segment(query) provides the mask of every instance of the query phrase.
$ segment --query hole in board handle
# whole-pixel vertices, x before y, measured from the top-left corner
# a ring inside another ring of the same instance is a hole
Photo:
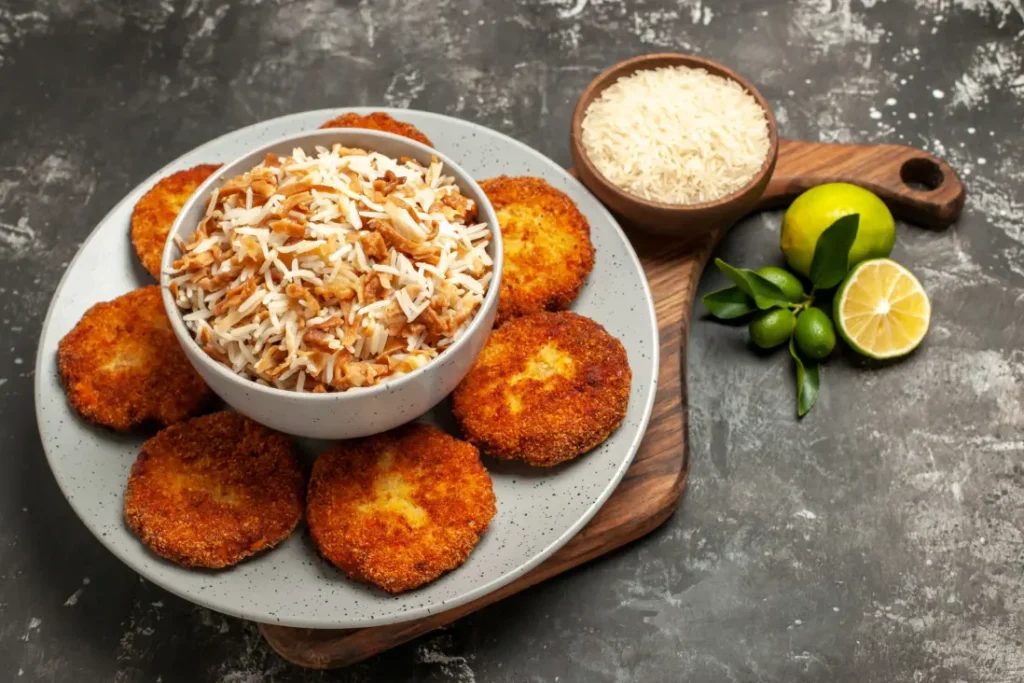
[[[913,158],[903,163],[900,169],[900,177],[903,183],[915,191],[925,192],[934,190],[941,186],[944,180],[944,176],[940,167],[933,160],[925,158]]]

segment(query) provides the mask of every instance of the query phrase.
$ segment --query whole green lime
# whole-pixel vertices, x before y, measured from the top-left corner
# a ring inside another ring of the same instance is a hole
[[[788,208],[783,218],[780,241],[780,246],[790,267],[796,272],[808,276],[819,236],[838,219],[851,214],[860,215],[857,235],[849,253],[849,268],[866,259],[886,257],[891,253],[895,240],[895,223],[891,213],[882,200],[870,191],[848,183],[829,183],[814,187],[800,195]]]
[[[751,339],[759,348],[770,349],[778,346],[789,340],[793,332],[795,322],[793,312],[786,308],[775,308],[760,314],[749,324],[749,331]]]
[[[763,277],[777,286],[783,293],[788,301],[798,302],[804,299],[805,294],[803,285],[797,276],[782,268],[774,266],[767,266],[759,269],[755,272]]]
[[[803,311],[797,316],[794,333],[794,339],[797,347],[801,354],[810,359],[819,360],[828,356],[834,348],[836,343],[836,335],[832,322],[827,314],[819,308],[811,307]]]

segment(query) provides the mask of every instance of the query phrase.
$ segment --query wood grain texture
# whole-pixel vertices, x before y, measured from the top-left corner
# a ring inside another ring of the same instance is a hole
[[[965,189],[959,177],[947,163],[931,154],[911,147],[899,145],[880,145],[872,146],[807,142],[781,138],[776,168],[755,210],[760,210],[786,205],[807,189],[828,182],[849,182],[867,188],[882,198],[896,217],[927,227],[938,228],[946,227],[958,218],[965,202]]]
[[[285,659],[301,666],[320,669],[347,666],[433,630],[632,541],[650,532],[671,516],[686,485],[689,467],[687,437],[686,357],[688,335],[699,279],[714,245],[728,225],[720,225],[685,243],[630,230],[630,239],[639,256],[654,295],[660,341],[659,386],[650,425],[638,453],[618,488],[586,527],[540,566],[504,587],[463,606],[422,620],[357,630],[314,630],[260,624],[261,632],[270,645]],[[825,182],[842,181],[865,186],[883,198],[896,216],[931,227],[943,227],[957,220],[964,203],[964,188],[954,171],[940,159],[919,150],[896,145],[870,146],[811,143],[782,139],[775,171],[754,211],[784,205],[806,189]],[[907,185],[907,180],[935,184],[932,190],[917,190]]]

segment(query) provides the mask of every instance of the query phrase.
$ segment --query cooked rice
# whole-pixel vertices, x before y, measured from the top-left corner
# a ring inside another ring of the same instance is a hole
[[[436,157],[427,168],[412,159],[395,160],[377,153],[335,145],[330,149],[317,147],[313,157],[298,148],[284,160],[272,154],[260,165],[212,190],[204,218],[187,242],[178,241],[182,255],[169,269],[171,291],[196,342],[211,356],[240,375],[282,389],[323,392],[375,385],[387,377],[409,373],[429,362],[464,333],[482,301],[492,276],[492,261],[487,252],[492,232],[486,223],[475,223],[477,208],[444,173]]]

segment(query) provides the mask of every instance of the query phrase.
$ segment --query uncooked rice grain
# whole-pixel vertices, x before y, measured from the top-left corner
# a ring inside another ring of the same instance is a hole
[[[752,180],[764,163],[770,147],[768,122],[764,110],[755,98],[736,81],[711,74],[704,69],[675,66],[640,71],[619,79],[603,91],[586,109],[582,123],[582,143],[588,157],[609,181],[628,192],[644,199],[669,204],[689,204],[714,201],[740,189]]]

